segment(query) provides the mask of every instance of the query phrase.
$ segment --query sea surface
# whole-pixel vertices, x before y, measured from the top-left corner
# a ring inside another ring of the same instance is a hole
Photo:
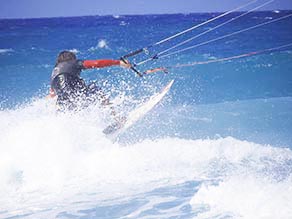
[[[50,84],[50,76],[58,53],[63,50],[71,50],[81,59],[116,59],[132,51],[151,44],[219,15],[217,12],[196,14],[145,15],[135,16],[91,16],[83,17],[0,20],[0,218],[6,219],[23,218],[61,218],[100,218],[104,219],[125,218],[244,218],[288,219],[292,217],[292,47],[253,56],[221,62],[177,68],[172,66],[196,62],[214,60],[281,46],[292,42],[292,17],[285,19],[174,55],[148,62],[137,67],[142,72],[150,68],[170,66],[168,74],[159,72],[140,78],[133,71],[115,67],[82,71],[82,76],[88,83],[94,81],[106,92],[121,115],[125,115],[152,95],[158,92],[171,80],[175,80],[173,87],[161,103],[127,131],[114,144],[101,132],[111,121],[108,110],[96,104],[75,113],[56,113],[54,100],[46,99]],[[292,11],[254,12],[194,40],[179,48],[184,48],[290,14]],[[129,59],[132,63],[137,63],[159,52],[241,14],[237,12],[215,21],[158,46],[149,49],[149,55],[143,53]]]

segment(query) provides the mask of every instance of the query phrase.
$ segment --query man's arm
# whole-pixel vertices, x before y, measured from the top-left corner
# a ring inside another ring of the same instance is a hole
[[[126,63],[120,60],[84,60],[83,63],[83,68],[85,69],[96,68],[100,68],[112,66],[119,66],[127,68],[130,68],[131,66],[129,62]]]

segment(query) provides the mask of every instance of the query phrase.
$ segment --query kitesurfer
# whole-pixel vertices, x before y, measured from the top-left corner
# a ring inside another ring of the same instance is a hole
[[[73,52],[67,51],[63,51],[59,53],[56,62],[55,67],[52,72],[51,77],[50,97],[54,97],[57,96],[57,103],[58,109],[62,111],[67,110],[77,110],[85,107],[94,102],[98,100],[100,101],[102,105],[108,105],[110,101],[106,97],[102,90],[93,83],[87,85],[80,75],[81,71],[87,69],[108,67],[111,66],[119,66],[127,68],[132,67],[128,61],[116,60],[78,60]]]

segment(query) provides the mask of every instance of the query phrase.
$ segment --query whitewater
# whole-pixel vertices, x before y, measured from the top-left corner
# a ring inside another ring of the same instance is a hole
[[[169,137],[153,140],[148,139],[128,145],[113,143],[102,135],[102,128],[95,124],[100,124],[95,110],[86,113],[86,117],[81,114],[55,116],[54,107],[42,99],[28,106],[18,110],[1,112],[1,192],[1,214],[4,219],[14,216],[29,218],[146,218],[154,216],[160,218],[169,218],[173,216],[200,218],[226,217],[237,218],[289,218],[291,214],[292,180],[291,176],[292,154],[290,149],[257,144],[228,137],[224,138],[191,140]]]
[[[0,20],[0,110],[0,218],[195,218],[271,218],[290,219],[292,214],[292,104],[291,49],[228,62],[173,70],[167,74],[159,73],[140,79],[132,72],[115,68],[111,69],[91,70],[83,75],[87,81],[96,80],[111,97],[119,111],[126,113],[157,92],[171,80],[175,80],[173,87],[161,103],[113,143],[102,132],[109,122],[107,109],[94,105],[75,113],[57,113],[54,102],[45,97],[48,92],[50,75],[58,51],[65,49],[74,51],[80,59],[95,59],[107,57],[119,57],[125,53],[184,29],[195,22],[199,23],[215,15],[211,13],[206,14],[119,16],[10,20]],[[208,60],[240,54],[255,49],[263,49],[291,42],[291,18],[280,23],[178,56],[148,64],[145,68],[176,63],[186,63],[198,60]],[[290,12],[257,12],[214,35],[237,30],[253,23],[281,16]],[[137,37],[137,32],[144,37]]]

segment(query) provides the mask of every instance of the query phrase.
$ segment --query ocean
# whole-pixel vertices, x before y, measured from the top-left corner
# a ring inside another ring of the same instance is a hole
[[[116,59],[130,52],[156,42],[219,15],[218,13],[189,14],[89,16],[80,17],[28,19],[0,19],[0,218],[85,218],[217,218],[273,218],[288,219],[292,216],[292,47],[228,61],[176,68],[175,65],[209,61],[277,47],[292,42],[292,17],[163,58],[153,60],[137,67],[141,71],[157,67],[170,66],[168,74],[160,72],[138,77],[130,70],[114,67],[83,71],[82,76],[88,83],[94,81],[109,95],[120,115],[125,115],[152,95],[160,91],[169,81],[174,80],[173,87],[163,100],[142,119],[120,136],[117,142],[112,142],[101,132],[110,122],[108,109],[94,105],[75,113],[56,113],[54,100],[46,99],[50,85],[50,77],[58,53],[63,50],[74,51],[79,59]],[[253,12],[188,43],[183,48],[197,44],[290,14],[292,11],[264,11]],[[222,18],[160,45],[152,47],[145,53],[129,58],[132,63],[137,63],[155,54],[241,14],[243,12],[234,12]]]

